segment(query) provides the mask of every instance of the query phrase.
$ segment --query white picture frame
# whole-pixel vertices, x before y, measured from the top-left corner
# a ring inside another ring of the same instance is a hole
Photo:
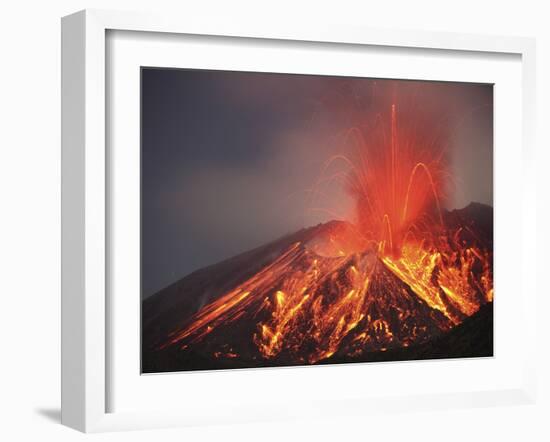
[[[189,17],[166,17],[143,14],[94,10],[85,10],[62,19],[62,342],[62,424],[87,432],[203,424],[244,420],[230,413],[205,413],[199,409],[192,417],[186,410],[109,412],[108,397],[111,386],[108,374],[112,356],[109,352],[108,329],[111,320],[108,301],[107,248],[110,233],[106,226],[110,208],[107,166],[107,133],[106,34],[110,31],[138,31],[168,34],[234,37],[348,45],[429,49],[473,52],[482,57],[487,53],[515,54],[521,58],[522,91],[521,143],[522,174],[521,199],[521,285],[523,314],[535,318],[535,280],[527,277],[526,257],[535,256],[535,180],[534,173],[535,41],[528,38],[381,30],[320,25],[309,23],[299,27],[281,24],[241,22],[221,23]],[[532,403],[536,395],[534,339],[525,339],[526,347],[523,355],[521,383],[507,388],[450,393],[446,392],[382,397],[374,401],[348,398],[317,400],[309,408],[289,406],[287,410],[266,408],[263,412],[249,399],[236,400],[239,410],[250,411],[244,421],[279,419],[287,417],[316,417],[334,414],[365,414],[377,408],[392,411],[414,408],[445,408],[496,405],[512,403]],[[535,323],[525,323],[524,335],[534,337]],[[269,370],[269,376],[278,376],[277,370]]]

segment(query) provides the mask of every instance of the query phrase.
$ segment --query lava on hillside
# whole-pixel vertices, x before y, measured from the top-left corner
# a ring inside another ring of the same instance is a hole
[[[443,153],[444,147],[437,138],[399,125],[396,106],[392,105],[385,123],[370,133],[367,141],[360,131],[349,131],[357,143],[357,157],[334,156],[327,161],[325,170],[342,163],[341,170],[320,179],[318,185],[342,185],[355,202],[355,215],[352,221],[333,221],[304,229],[222,262],[193,273],[143,302],[142,368],[144,372],[179,371],[195,369],[300,365],[335,362],[411,359],[452,356],[492,356],[492,329],[487,344],[479,349],[479,340],[456,343],[452,338],[459,329],[474,336],[480,320],[473,320],[493,309],[493,256],[492,207],[474,203],[460,210],[447,211],[443,206],[450,179]]]

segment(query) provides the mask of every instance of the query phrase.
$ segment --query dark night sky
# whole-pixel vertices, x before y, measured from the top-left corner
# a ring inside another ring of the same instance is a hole
[[[342,141],[342,135],[349,127],[366,125],[397,100],[402,118],[421,115],[446,135],[449,167],[456,183],[446,203],[447,208],[463,207],[473,200],[492,205],[493,91],[490,85],[255,73],[144,68],[142,74],[142,297],[146,297],[195,270],[263,244],[300,228],[327,221],[335,216],[311,208],[319,206],[330,209],[342,218],[349,217],[352,205],[342,188],[334,186],[318,201],[312,203],[310,189],[316,181],[327,158],[348,148]]]

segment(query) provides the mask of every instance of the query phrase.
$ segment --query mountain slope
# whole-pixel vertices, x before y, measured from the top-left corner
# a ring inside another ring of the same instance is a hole
[[[352,225],[336,221],[302,230],[258,248],[191,274],[143,302],[142,371],[150,372],[239,367],[308,364],[333,361],[386,360],[402,352],[414,358],[437,357],[437,349],[423,346],[449,335],[493,296],[487,289],[487,263],[482,252],[492,247],[492,208],[475,203],[459,211],[446,212],[444,216],[449,238],[449,253],[420,251],[421,260],[412,262],[410,256],[392,259],[380,256],[370,247],[353,248],[348,238],[355,237]]]

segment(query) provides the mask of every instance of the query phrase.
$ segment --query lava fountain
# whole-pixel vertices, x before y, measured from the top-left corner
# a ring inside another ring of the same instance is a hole
[[[343,169],[329,176],[322,176],[317,185],[322,186],[326,183],[332,183],[334,178],[340,179],[355,205],[355,217],[354,221],[357,231],[357,239],[365,243],[375,244],[381,253],[399,257],[406,238],[420,231],[425,232],[427,226],[432,230],[443,223],[441,204],[450,178],[444,159],[444,146],[442,139],[412,123],[401,125],[398,119],[396,104],[392,104],[389,118],[378,118],[366,137],[360,129],[354,127],[348,131],[347,138],[353,142],[355,147],[351,155],[335,155],[326,162],[323,173],[341,164]]]

